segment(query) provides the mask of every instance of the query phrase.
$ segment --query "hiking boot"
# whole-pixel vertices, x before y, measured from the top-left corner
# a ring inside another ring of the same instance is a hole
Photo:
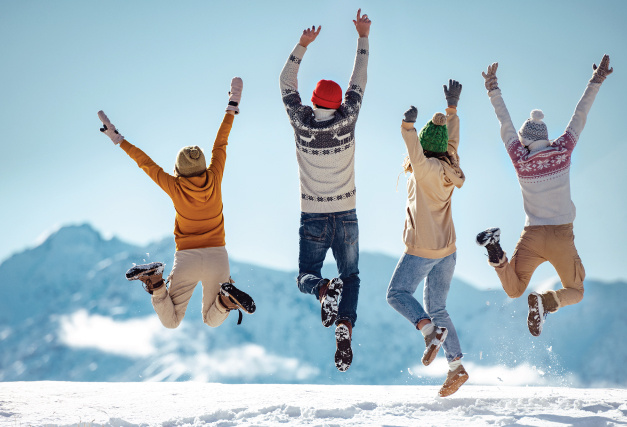
[[[140,280],[143,284],[144,289],[150,294],[152,295],[154,290],[160,289],[164,284],[162,276],[164,268],[164,264],[159,262],[147,263],[149,264],[136,265],[128,270],[125,275],[128,281],[136,280]]]
[[[339,371],[344,372],[350,367],[353,358],[353,354],[351,346],[352,334],[352,326],[350,321],[341,321],[337,326],[335,331],[336,341],[335,363],[336,367]]]
[[[220,301],[227,311],[237,310],[239,314],[237,325],[241,324],[243,316],[242,311],[246,312],[248,314],[255,313],[256,307],[254,300],[246,293],[235,287],[232,282],[221,283],[219,293],[220,297]]]
[[[321,319],[324,327],[330,327],[335,321],[338,313],[339,301],[343,286],[343,282],[339,278],[335,278],[330,281],[327,280],[320,289],[319,294],[319,298],[321,305]]]
[[[528,326],[530,333],[534,336],[539,336],[542,331],[544,322],[548,313],[556,312],[559,308],[560,304],[555,291],[548,291],[540,295],[538,292],[531,292],[528,296],[528,305],[529,309],[528,314]]]
[[[435,326],[432,333],[424,337],[425,341],[426,348],[423,354],[422,361],[423,365],[427,366],[431,364],[435,358],[441,346],[445,340],[448,333],[447,329],[443,327],[439,327]]]
[[[452,371],[449,370],[446,379],[438,393],[440,397],[446,397],[451,395],[457,391],[470,377],[461,364],[459,367]]]
[[[500,228],[490,228],[477,234],[476,239],[477,244],[486,248],[488,253],[489,260],[489,264],[495,267],[501,265],[505,260],[505,255],[500,245]]]

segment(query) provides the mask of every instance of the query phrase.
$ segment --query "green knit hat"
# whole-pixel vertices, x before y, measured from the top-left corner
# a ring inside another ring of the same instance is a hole
[[[446,123],[446,116],[442,113],[435,113],[433,117],[421,130],[419,134],[419,139],[424,150],[439,153],[447,152],[448,142],[448,133]]]

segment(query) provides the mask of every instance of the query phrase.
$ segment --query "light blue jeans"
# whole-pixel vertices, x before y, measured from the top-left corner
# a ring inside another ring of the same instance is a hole
[[[452,361],[463,356],[457,333],[450,317],[446,309],[446,301],[456,263],[456,252],[446,257],[438,259],[428,259],[407,254],[403,254],[398,263],[391,279],[387,292],[387,302],[397,311],[415,325],[424,319],[431,319],[435,325],[447,328],[448,334],[443,346],[447,360]],[[426,278],[423,295],[424,308],[413,295],[420,284]]]

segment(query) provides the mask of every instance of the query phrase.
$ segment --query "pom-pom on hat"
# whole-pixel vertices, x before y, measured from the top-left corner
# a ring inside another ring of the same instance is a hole
[[[521,127],[519,131],[519,135],[523,140],[527,140],[529,143],[540,140],[548,140],[548,134],[547,127],[543,121],[544,115],[541,110],[536,109],[531,111],[530,118],[525,121]]]
[[[196,146],[187,146],[180,150],[177,156],[175,164],[175,173],[177,176],[190,177],[202,175],[207,168],[204,154],[200,147]]]
[[[317,84],[312,96],[311,101],[316,105],[327,108],[333,109],[337,109],[341,106],[342,98],[342,91],[340,87],[336,82],[329,80],[320,80]]]
[[[421,130],[419,134],[419,139],[424,150],[439,153],[443,153],[447,151],[448,143],[448,132],[446,124],[446,116],[442,113],[435,113],[433,117]]]

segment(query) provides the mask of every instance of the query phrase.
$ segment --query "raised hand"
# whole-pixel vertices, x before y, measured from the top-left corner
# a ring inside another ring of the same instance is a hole
[[[300,38],[299,44],[304,47],[306,47],[315,40],[320,32],[321,28],[319,25],[317,31],[313,25],[310,30],[310,28],[305,29],[302,34]]]
[[[104,112],[101,109],[98,113],[98,117],[102,122],[104,127],[100,128],[101,133],[102,132],[110,138],[115,145],[119,144],[124,138],[110,121]]]
[[[593,75],[590,82],[595,83],[601,83],[613,72],[613,68],[609,68],[610,59],[609,55],[605,54],[602,59],[598,68],[595,63],[593,66]]]
[[[449,79],[448,89],[446,85],[443,85],[444,91],[445,96],[447,101],[447,105],[450,107],[457,107],[461,92],[463,86],[457,81]]]
[[[370,21],[367,14],[361,15],[361,9],[358,9],[357,13],[356,20],[353,20],[354,23],[359,36],[360,37],[368,37],[369,35],[371,20]]]
[[[228,105],[226,109],[227,112],[232,112],[232,114],[239,114],[239,105],[243,88],[243,80],[239,77],[233,77],[231,83],[229,94],[229,100]]]
[[[489,66],[487,70],[487,74],[484,72],[482,72],[482,75],[485,80],[485,86],[488,91],[498,89],[498,83],[496,73],[498,67],[498,63],[496,62]]]
[[[414,106],[412,106],[404,113],[404,117],[403,121],[407,123],[415,123],[417,118],[418,113],[418,109]]]

